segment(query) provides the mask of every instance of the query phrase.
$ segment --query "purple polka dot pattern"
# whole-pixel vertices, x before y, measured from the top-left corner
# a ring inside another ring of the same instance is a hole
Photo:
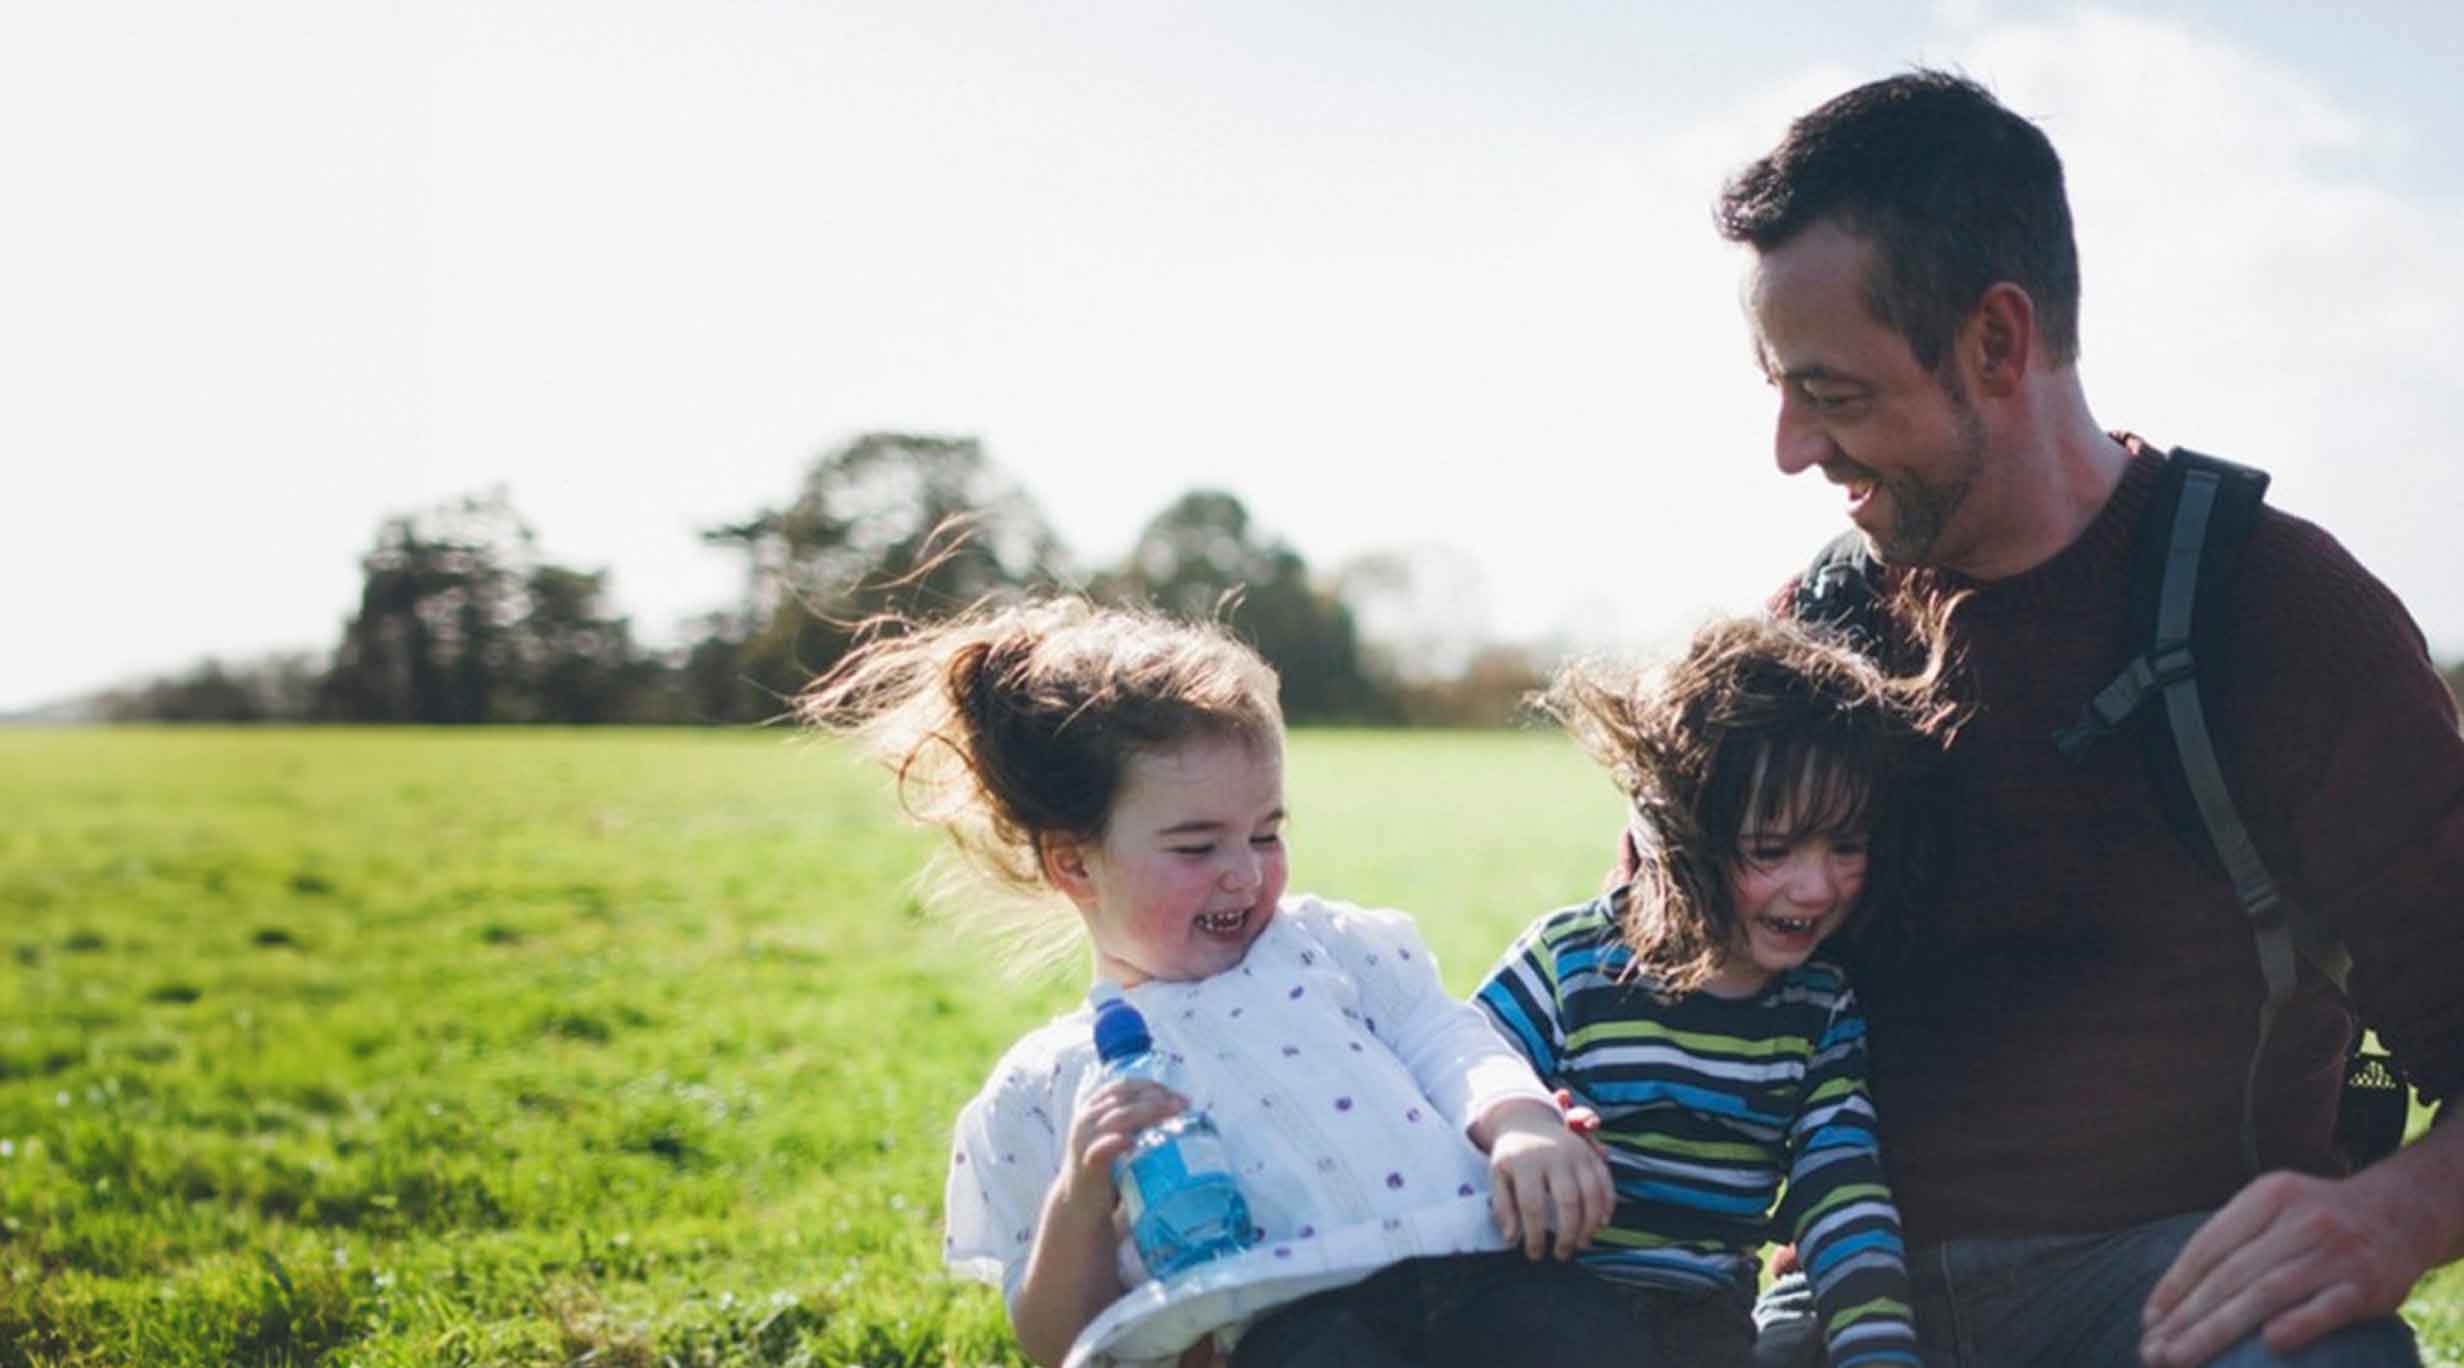
[[[1291,1000],[1296,1000],[1303,997],[1305,989],[1301,986],[1293,986],[1286,997]]]
[[[1416,1107],[1406,1109],[1405,1120],[1410,1123],[1418,1123],[1421,1118],[1421,1111]]]
[[[1333,1105],[1338,1112],[1348,1112],[1353,1107],[1353,1099],[1347,1095],[1335,1098]]]
[[[1390,1189],[1400,1190],[1405,1184],[1403,1176],[1398,1172],[1390,1172],[1386,1177],[1386,1186]]]
[[[1459,1186],[1457,1192],[1458,1197],[1469,1197],[1474,1195],[1474,1189],[1470,1184],[1466,1183]]]
[[[1291,1045],[1284,1045],[1281,1051],[1284,1057],[1296,1057],[1301,1053],[1298,1047]]]

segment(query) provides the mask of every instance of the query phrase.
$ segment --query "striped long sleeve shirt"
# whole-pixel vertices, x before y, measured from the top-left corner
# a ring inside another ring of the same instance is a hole
[[[1617,1194],[1615,1214],[1580,1258],[1603,1277],[1680,1290],[1751,1287],[1757,1275],[1756,1249],[1771,1239],[1794,1241],[1813,1285],[1833,1366],[1918,1363],[1899,1220],[1884,1179],[1865,1076],[1864,1025],[1842,971],[1816,959],[1780,975],[1750,999],[1698,992],[1669,998],[1636,973],[1617,927],[1614,894],[1540,918],[1516,941],[1474,996],[1542,1078],[1599,1112]]]

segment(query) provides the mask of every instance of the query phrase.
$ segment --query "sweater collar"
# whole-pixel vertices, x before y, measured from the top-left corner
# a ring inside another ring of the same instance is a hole
[[[2114,586],[2126,579],[2141,514],[2152,494],[2164,453],[2132,432],[2114,432],[2131,456],[2115,489],[2095,518],[2063,550],[2033,569],[2002,579],[1983,582],[1953,571],[1925,567],[1911,572],[1914,586],[1930,594],[1966,593],[1970,602],[1964,613],[2020,612],[2106,602]]]

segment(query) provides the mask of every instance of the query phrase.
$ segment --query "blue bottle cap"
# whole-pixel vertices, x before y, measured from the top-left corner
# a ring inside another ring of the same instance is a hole
[[[1100,1059],[1108,1063],[1152,1050],[1152,1040],[1142,1015],[1126,999],[1114,998],[1098,1003],[1093,1028],[1093,1039]]]

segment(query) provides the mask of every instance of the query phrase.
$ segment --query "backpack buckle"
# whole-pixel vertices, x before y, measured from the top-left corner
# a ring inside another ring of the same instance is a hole
[[[2195,656],[2188,641],[2179,640],[2167,642],[2160,641],[2142,662],[2134,662],[2134,666],[2145,668],[2145,688],[2161,689],[2194,678],[2197,669]]]

